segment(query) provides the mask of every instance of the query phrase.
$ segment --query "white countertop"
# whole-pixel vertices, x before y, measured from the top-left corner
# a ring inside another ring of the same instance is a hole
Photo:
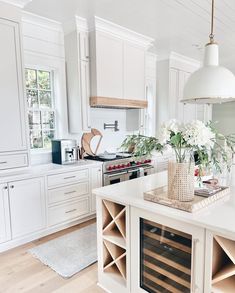
[[[144,192],[166,185],[167,185],[167,172],[162,172],[160,173],[154,174],[147,176],[113,185],[111,185],[93,190],[93,193],[97,196],[105,198],[114,201],[146,210],[166,216],[205,228],[232,238],[235,238],[235,189],[231,190],[230,196],[216,202],[208,207],[194,213],[189,213],[169,207],[147,201],[143,199]]]
[[[57,174],[65,172],[75,171],[81,169],[83,169],[89,167],[101,166],[102,162],[95,161],[91,160],[80,160],[77,162],[72,164],[62,165],[50,163],[51,164],[45,164],[32,166],[24,169],[11,171],[12,170],[2,171],[1,170],[0,177],[0,183],[4,183],[6,182],[20,180],[35,177],[49,175]]]

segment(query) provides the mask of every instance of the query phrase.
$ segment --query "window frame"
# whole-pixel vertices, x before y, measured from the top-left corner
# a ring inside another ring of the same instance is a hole
[[[30,132],[33,131],[30,127],[29,120],[29,113],[32,112],[39,112],[42,118],[41,114],[43,111],[48,112],[53,112],[54,114],[54,128],[43,128],[42,125],[42,120],[40,124],[40,130],[42,133],[42,138],[43,140],[43,131],[54,131],[54,137],[56,137],[57,133],[57,114],[55,96],[55,77],[54,70],[51,68],[46,67],[42,66],[25,65],[24,70],[24,75],[25,77],[26,70],[35,70],[36,72],[41,71],[49,72],[50,74],[50,86],[51,86],[50,90],[44,90],[39,88],[38,79],[38,74],[36,74],[36,88],[27,87],[25,82],[26,103],[28,126],[29,144],[29,148],[32,153],[47,153],[51,152],[51,148],[44,147],[44,142],[42,141],[43,145],[43,147],[37,148],[33,148],[31,147],[30,136]],[[51,107],[49,108],[44,108],[40,107],[40,103],[39,94],[40,91],[50,92],[51,94]],[[29,107],[27,97],[27,90],[30,90],[37,91],[38,101],[38,107]]]

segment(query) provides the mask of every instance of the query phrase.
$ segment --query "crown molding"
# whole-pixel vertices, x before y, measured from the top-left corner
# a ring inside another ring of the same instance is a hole
[[[27,4],[31,2],[33,0],[0,0],[3,2],[16,6],[20,8],[24,8]]]
[[[76,15],[75,18],[76,26],[77,30],[87,32],[89,31],[88,23],[87,19],[84,18]]]
[[[137,44],[147,49],[151,47],[153,45],[154,39],[143,35],[116,24],[107,20],[104,19],[97,16],[95,16],[94,19],[94,29],[97,31],[107,33],[124,40],[132,42]]]
[[[192,64],[196,66],[200,66],[201,64],[201,62],[200,61],[186,56],[175,52],[173,50],[171,53],[170,51],[170,55],[169,58],[172,59],[179,61],[184,61],[185,63]]]
[[[158,60],[156,61],[163,61],[167,60],[172,61],[177,61],[186,63],[195,67],[200,67],[201,65],[201,61],[191,58],[173,51],[171,51],[163,54],[159,54],[158,56]]]
[[[54,20],[31,13],[26,11],[23,11],[23,14],[22,19],[23,23],[27,23],[32,24],[48,29],[60,32],[63,32],[62,24],[61,23]]]

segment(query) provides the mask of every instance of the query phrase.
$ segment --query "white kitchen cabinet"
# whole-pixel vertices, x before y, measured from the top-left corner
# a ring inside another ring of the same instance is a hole
[[[90,63],[86,61],[81,61],[81,89],[82,109],[82,127],[83,131],[88,131],[88,133],[91,129],[90,114],[89,97],[90,99],[90,72],[89,67],[90,69]]]
[[[69,115],[69,129],[70,133],[74,133],[89,132],[91,128],[90,121],[90,108],[89,104],[90,94],[90,78],[89,35],[86,20],[79,17],[77,17],[79,24],[74,31],[66,35],[65,36],[65,56],[66,62],[67,84],[68,101]]]
[[[10,227],[9,205],[8,192],[8,188],[7,184],[0,184],[0,243],[6,242],[6,241],[10,240],[11,236]]]
[[[188,292],[199,293],[204,292],[204,229],[188,224],[184,222],[178,221],[146,211],[136,208],[131,208],[131,228],[130,226],[131,238],[130,242],[131,244],[131,292],[139,293],[140,292],[148,292],[153,288],[159,292],[167,288],[171,292]]]
[[[83,32],[79,32],[79,39],[80,55],[80,59],[84,61],[89,61],[89,33],[84,31]]]
[[[123,98],[123,44],[122,40],[100,32],[96,32],[96,38],[95,51],[96,57],[94,61],[96,62],[96,81],[92,84],[97,87],[92,94],[92,96],[96,96],[118,98]]]
[[[1,40],[0,53],[0,94],[1,98],[0,105],[0,135],[1,139],[0,146],[0,152],[12,152],[23,151],[27,152],[27,148],[25,112],[25,104],[23,80],[22,54],[21,49],[21,39],[19,23],[0,18],[0,36]]]
[[[142,48],[132,44],[128,42],[124,42],[123,47],[123,83],[124,81],[123,87],[124,91],[123,96],[127,99],[142,100],[146,100],[145,91],[145,50]]]
[[[9,198],[11,221],[11,230],[13,239],[36,232],[45,228],[46,223],[45,212],[45,197],[44,182],[44,178],[40,177],[31,179],[12,182],[8,183]]]
[[[207,105],[202,105],[186,104],[182,103],[184,87],[190,75],[200,67],[199,62],[181,55],[172,52],[168,59],[161,60],[157,64],[157,116],[157,126],[159,130],[161,124],[169,119],[175,119],[179,120],[184,123],[197,119],[207,123],[211,118],[211,106]]]
[[[98,166],[100,167],[93,167],[91,170],[91,177],[90,182],[91,190],[97,188],[102,187],[102,166]],[[91,194],[91,212],[95,212],[96,210],[96,199],[95,195]]]

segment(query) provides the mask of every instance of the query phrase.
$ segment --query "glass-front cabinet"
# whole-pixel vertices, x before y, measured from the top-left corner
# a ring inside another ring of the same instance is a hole
[[[200,293],[204,292],[204,229],[199,228],[184,222],[176,221],[167,217],[154,214],[135,208],[131,208],[131,268],[132,291],[136,293],[140,292],[159,293]]]

